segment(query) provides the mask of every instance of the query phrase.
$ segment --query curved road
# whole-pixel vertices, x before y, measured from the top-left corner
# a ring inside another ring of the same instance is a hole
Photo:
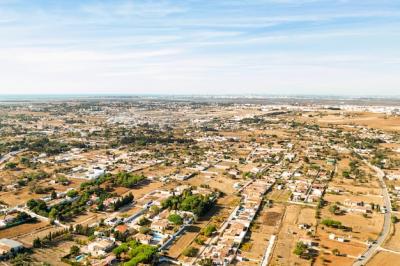
[[[382,195],[384,199],[384,205],[386,208],[386,212],[384,215],[384,224],[381,233],[375,243],[368,247],[368,248],[352,266],[360,266],[364,265],[373,257],[385,240],[390,233],[391,219],[391,211],[392,211],[390,198],[384,179],[385,173],[379,168],[370,164],[370,163],[365,160],[362,161],[376,172],[382,188]]]
[[[5,162],[6,162],[14,156],[22,152],[27,150],[28,149],[24,149],[20,150],[7,153],[0,157],[0,165],[4,163]],[[0,169],[3,169],[4,167],[5,166],[1,166]]]

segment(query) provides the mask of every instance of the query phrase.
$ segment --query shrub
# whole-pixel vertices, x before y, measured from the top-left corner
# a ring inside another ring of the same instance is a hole
[[[74,245],[70,247],[70,254],[73,255],[78,255],[80,251],[80,248],[78,246]]]
[[[205,243],[204,239],[203,239],[199,237],[196,237],[198,238],[194,238],[196,239],[194,240],[196,244],[201,245],[203,245]]]
[[[294,254],[298,255],[299,256],[303,255],[307,250],[307,245],[304,244],[304,243],[300,241],[296,243],[296,248],[295,246]]]
[[[241,250],[247,252],[245,251],[250,251],[252,247],[252,243],[248,242],[247,242],[243,244],[241,248]]]
[[[201,231],[202,234],[208,237],[212,235],[212,233],[216,231],[216,226],[214,224],[210,224],[208,225],[204,228]]]
[[[66,194],[68,197],[73,198],[77,196],[78,194],[79,193],[75,190],[69,190]]]
[[[7,162],[9,163],[6,163],[4,168],[7,169],[16,169],[17,165],[18,164],[11,162]]]
[[[211,258],[204,258],[200,260],[199,263],[200,266],[212,266],[213,264],[213,262]]]
[[[196,256],[199,250],[197,248],[191,247],[187,247],[183,252],[182,254],[187,257],[192,257]]]
[[[325,219],[321,221],[321,225],[322,224],[329,227],[338,228],[342,228],[342,223],[339,221],[334,220],[330,219]]]
[[[332,250],[332,254],[336,256],[339,256],[340,255],[340,251],[336,248]]]
[[[146,234],[150,232],[150,228],[143,226],[141,228],[140,226],[139,232],[143,234]]]

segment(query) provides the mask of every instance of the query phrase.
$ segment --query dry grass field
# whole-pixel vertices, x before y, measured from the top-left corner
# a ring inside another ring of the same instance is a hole
[[[284,190],[279,190],[274,188],[268,195],[268,199],[273,201],[276,202],[287,202],[290,198],[291,192],[288,190],[282,189]]]
[[[70,265],[61,261],[61,258],[69,253],[71,246],[76,245],[76,243],[72,241],[64,241],[64,242],[57,244],[57,245],[50,248],[40,249],[35,249],[35,251],[32,256],[33,258],[34,259],[40,262],[45,262],[51,264],[49,265],[65,266]]]
[[[352,228],[351,234],[347,233],[345,235],[351,235],[353,240],[361,241],[362,242],[366,242],[369,238],[376,239],[380,232],[382,228],[383,224],[383,214],[378,213],[374,213],[370,214],[368,218],[363,217],[361,213],[354,212],[343,215],[332,215],[325,207],[320,214],[324,218],[330,218],[339,221],[344,225]],[[344,232],[341,230],[325,227],[325,231],[329,233],[341,234]]]
[[[366,266],[391,266],[400,265],[396,262],[400,262],[400,254],[392,253],[393,252],[380,251],[368,262]]]
[[[210,186],[210,188],[217,189],[227,194],[231,194],[236,192],[236,190],[237,189],[233,188],[233,185],[242,180],[236,180],[220,175],[209,177],[211,175],[204,174],[202,173],[182,182],[185,184],[197,186],[200,186],[201,184],[205,184]]]
[[[397,224],[393,224],[391,228],[391,233],[388,238],[385,242],[383,246],[385,248],[395,251],[400,252],[400,223],[395,223]],[[397,215],[398,219],[400,216],[398,213]]]
[[[57,226],[47,225],[48,226],[44,226],[26,233],[27,234],[22,234],[17,237],[14,237],[14,239],[22,243],[27,246],[31,246],[34,239],[38,237],[41,238],[42,238],[49,234],[49,232],[54,232],[62,230],[63,229]]]
[[[312,262],[305,260],[301,259],[293,253],[295,246],[300,237],[298,233],[300,231],[298,228],[298,218],[303,208],[302,206],[296,205],[290,205],[286,207],[280,230],[277,237],[276,244],[270,263],[270,265],[276,266],[279,265],[310,265]]]
[[[363,113],[357,112],[352,112],[347,116],[331,115],[325,116],[317,120],[321,124],[334,124],[341,125],[346,124],[359,125],[367,127],[380,129],[387,130],[400,130],[400,117],[388,116],[384,114],[373,113],[361,112]]]
[[[341,203],[345,201],[346,200],[350,200],[353,202],[359,202],[372,203],[381,205],[383,204],[383,200],[382,196],[378,195],[368,195],[367,193],[369,192],[364,192],[365,194],[359,194],[361,195],[356,194],[344,193],[340,195],[332,194],[326,194],[324,198],[327,201],[333,203],[337,202]]]
[[[260,265],[262,259],[269,242],[271,235],[278,233],[285,207],[281,204],[274,204],[274,206],[270,208],[266,207],[263,208],[258,215],[251,229],[251,233],[249,234],[249,238],[241,248],[241,252],[242,256],[250,260],[245,262],[240,262],[240,265]]]
[[[0,195],[0,200],[11,206],[22,205],[23,205],[30,199],[38,199],[44,196],[42,195],[36,194],[29,191],[29,188],[25,187],[17,190],[15,191],[1,192]]]
[[[27,223],[12,227],[5,229],[0,230],[0,238],[16,238],[23,235],[30,234],[30,233],[40,229],[48,227],[48,223],[39,221],[35,223]]]

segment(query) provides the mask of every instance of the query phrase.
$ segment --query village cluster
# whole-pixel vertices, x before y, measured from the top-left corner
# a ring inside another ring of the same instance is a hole
[[[370,106],[353,104],[281,103],[275,105],[249,101],[208,101],[141,99],[122,100],[67,100],[51,103],[31,102],[0,104],[0,249],[0,259],[9,266],[24,262],[34,265],[265,265],[374,265],[400,258],[400,231],[398,207],[400,203],[400,121],[397,107],[381,105]]]

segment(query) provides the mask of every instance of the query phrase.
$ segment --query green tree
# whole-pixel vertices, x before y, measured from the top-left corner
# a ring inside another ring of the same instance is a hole
[[[42,247],[42,244],[40,238],[38,238],[38,237],[34,239],[32,244],[34,248],[38,248]]]
[[[56,208],[52,208],[49,213],[49,215],[48,215],[50,219],[56,219],[58,214],[58,212]]]
[[[78,246],[74,245],[70,247],[70,254],[73,255],[78,255],[80,251],[80,248]]]
[[[299,256],[303,255],[307,250],[307,245],[305,245],[302,241],[298,241],[296,244],[295,251],[294,249],[294,254],[298,255]]]
[[[150,212],[154,214],[155,215],[156,215],[160,212],[160,208],[156,205],[152,205],[150,208]]]
[[[53,199],[53,200],[57,198],[57,194],[54,189],[51,193],[51,199]]]
[[[31,257],[26,253],[19,253],[21,254],[17,254],[17,256],[11,260],[12,265],[17,266],[28,266],[32,265],[33,261]]]
[[[181,216],[177,214],[171,214],[170,216],[169,214],[168,220],[174,224],[177,225],[181,225],[183,224],[183,220]]]

